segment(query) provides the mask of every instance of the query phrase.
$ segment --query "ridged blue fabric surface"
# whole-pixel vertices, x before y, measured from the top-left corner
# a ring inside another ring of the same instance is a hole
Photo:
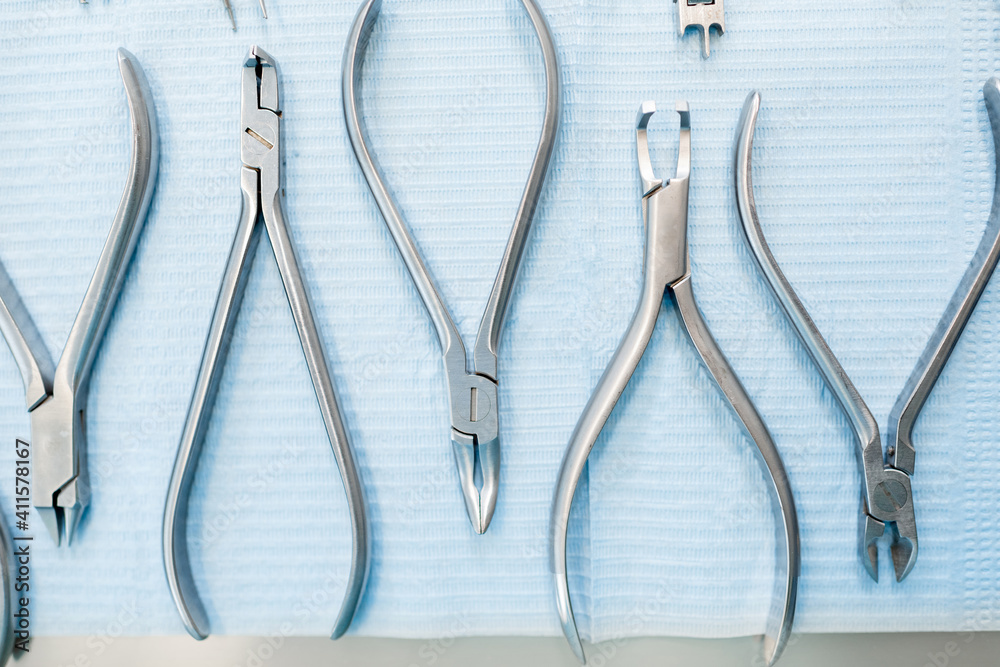
[[[695,290],[710,326],[768,423],[789,471],[800,513],[803,558],[798,632],[1000,629],[1000,344],[1000,286],[990,285],[916,427],[919,560],[906,582],[895,584],[884,552],[879,585],[867,577],[857,557],[858,476],[851,431],[755,271],[740,238],[732,190],[732,140],[741,105],[752,87],[763,93],[753,172],[762,224],[778,260],[883,427],[889,409],[973,253],[991,207],[995,161],[980,89],[997,67],[997,3],[893,0],[884,3],[729,0],[726,33],[703,61],[696,33],[678,39],[676,9],[668,0],[541,0],[559,46],[564,100],[560,137],[510,310],[500,358],[503,473],[497,514],[486,536],[476,536],[466,518],[452,458],[443,370],[434,333],[351,155],[341,116],[340,60],[355,1],[270,0],[267,22],[251,0],[234,0],[240,32],[233,33],[217,0],[94,0],[89,4],[9,0],[0,14],[0,153],[2,157],[0,255],[55,355],[63,344],[106,237],[128,165],[127,109],[114,59],[118,45],[135,52],[150,80],[159,115],[163,154],[154,204],[94,369],[86,424],[94,499],[73,548],[56,550],[34,516],[32,613],[37,634],[102,634],[130,606],[128,634],[181,633],[161,569],[160,528],[165,492],[238,211],[240,65],[250,44],[261,44],[282,66],[289,219],[365,482],[374,543],[368,591],[352,633],[402,637],[557,634],[547,543],[549,504],[565,442],[630,318],[638,294],[643,239],[632,123],[640,101],[691,102],[693,131],[690,238]],[[582,633],[596,640],[637,635],[729,636],[761,632],[769,604],[774,538],[768,498],[749,443],[667,307],[642,363],[592,454],[570,525],[571,583]],[[543,71],[531,25],[515,0],[386,1],[365,63],[365,107],[374,150],[463,334],[473,339],[537,142],[543,103]],[[194,572],[216,634],[324,634],[339,609],[351,544],[346,505],[272,256],[265,242],[257,256],[193,491],[189,524]],[[12,518],[14,438],[30,436],[17,366],[1,351],[0,376],[0,502]],[[657,169],[669,177],[676,148],[676,115],[665,110],[650,133]]]

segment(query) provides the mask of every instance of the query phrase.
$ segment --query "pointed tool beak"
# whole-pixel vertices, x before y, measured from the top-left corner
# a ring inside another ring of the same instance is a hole
[[[890,552],[893,560],[894,570],[897,582],[902,581],[910,572],[914,566],[917,559],[918,543],[912,499],[909,504],[909,511],[904,516],[900,517],[892,525]]]
[[[86,507],[78,502],[70,507],[39,507],[35,508],[53,541],[57,546],[61,546],[64,532],[66,546],[72,546],[76,531]]]
[[[452,445],[464,500],[470,521],[478,534],[484,534],[490,525],[495,509],[498,494],[500,465],[500,448],[499,437],[481,445],[475,445],[475,437],[453,430],[452,435]],[[477,486],[476,477],[477,462],[481,473],[481,486]]]

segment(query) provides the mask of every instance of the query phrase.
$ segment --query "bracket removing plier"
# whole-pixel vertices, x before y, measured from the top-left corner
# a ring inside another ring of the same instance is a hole
[[[557,481],[550,518],[550,550],[558,613],[564,634],[581,663],[586,661],[570,602],[566,565],[568,522],[575,492],[589,454],[643,355],[650,340],[665,296],[670,295],[690,340],[754,444],[757,461],[766,476],[776,523],[777,572],[773,600],[760,652],[768,665],[774,664],[789,639],[794,615],[800,564],[798,522],[791,488],[779,453],[762,418],[711,333],[697,305],[692,286],[687,233],[691,158],[690,113],[686,101],[676,104],[680,120],[680,146],[676,175],[665,182],[654,175],[648,149],[647,126],[656,108],[652,102],[644,102],[637,116],[636,138],[639,169],[642,185],[641,203],[646,237],[641,294],[633,319],[579,419],[565,451]]]

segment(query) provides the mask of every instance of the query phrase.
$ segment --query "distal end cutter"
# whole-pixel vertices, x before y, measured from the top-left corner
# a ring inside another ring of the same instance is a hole
[[[756,261],[756,265],[828,386],[838,400],[856,435],[858,462],[863,480],[859,533],[860,558],[872,578],[878,580],[878,556],[877,541],[890,526],[891,549],[897,580],[901,580],[910,572],[917,555],[917,537],[911,489],[912,455],[908,467],[896,467],[890,455],[888,463],[884,458],[877,421],[832,351],[779,267],[763,235],[752,192],[751,165],[754,132],[761,101],[758,92],[751,92],[745,103],[736,140],[734,173],[737,205],[745,240]],[[900,460],[906,458],[906,452],[900,452]]]
[[[856,435],[858,460],[862,476],[859,552],[864,567],[873,579],[878,580],[878,540],[889,528],[890,550],[897,582],[903,580],[913,568],[919,553],[911,482],[915,461],[912,433],[915,421],[948,359],[1000,258],[1000,178],[995,190],[992,212],[979,246],[975,254],[890,413],[887,435],[889,446],[883,455],[877,422],[780,269],[764,238],[754,200],[751,175],[753,139],[761,101],[758,92],[752,92],[747,98],[738,130],[735,149],[735,190],[739,215],[747,244],[761,273],[817,368],[848,418]],[[1000,160],[1000,88],[995,77],[985,84],[984,94],[997,152]]]
[[[293,317],[326,430],[342,478],[352,526],[353,545],[345,598],[331,634],[335,640],[349,627],[362,596],[368,572],[369,541],[362,486],[329,371],[323,342],[316,325],[283,209],[285,193],[278,65],[272,57],[255,45],[247,55],[242,70],[241,141],[241,170],[242,208],[239,224],[222,280],[167,495],[162,535],[165,571],[173,599],[187,631],[198,640],[208,636],[208,623],[191,574],[186,533],[188,498],[235,323],[262,228],[266,229]]]
[[[481,323],[470,365],[462,338],[411,233],[386,184],[374,154],[369,150],[365,127],[359,112],[359,99],[361,68],[370,36],[381,10],[381,0],[366,0],[359,9],[346,42],[342,76],[342,99],[345,122],[354,153],[386,225],[432,321],[442,350],[448,386],[451,415],[451,442],[468,515],[475,531],[480,535],[487,530],[495,510],[500,479],[500,453],[497,356],[504,318],[556,138],[559,112],[559,79],[556,52],[546,20],[534,0],[521,0],[536,32],[543,56],[546,80],[546,105],[542,130],[535,156],[510,235]],[[476,484],[477,462],[482,483]]]
[[[646,238],[641,295],[633,319],[573,431],[560,468],[551,514],[550,531],[551,562],[554,578],[557,607],[565,636],[581,662],[586,660],[573,615],[566,570],[567,525],[577,485],[590,452],[649,343],[665,294],[670,293],[690,340],[756,446],[756,454],[767,479],[777,526],[776,544],[779,570],[762,649],[763,656],[770,665],[778,658],[790,634],[794,614],[800,558],[797,517],[791,490],[781,458],[761,417],[710,332],[695,301],[692,287],[687,235],[689,180],[691,165],[690,113],[686,101],[676,104],[680,120],[680,144],[676,176],[664,182],[653,174],[647,142],[647,126],[656,108],[652,102],[644,102],[637,116],[637,154],[642,187],[641,199]]]
[[[58,363],[54,365],[40,334],[6,271],[0,266],[0,329],[16,361],[23,379],[33,438],[32,502],[55,542],[59,545],[63,532],[69,545],[90,497],[87,474],[84,424],[90,372],[128,267],[151,201],[158,165],[158,139],[155,110],[144,72],[135,57],[123,48],[118,50],[118,60],[131,116],[132,154],[126,186],[106,242]]]

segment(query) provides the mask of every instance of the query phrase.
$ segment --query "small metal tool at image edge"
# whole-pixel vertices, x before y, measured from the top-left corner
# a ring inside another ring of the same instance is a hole
[[[468,515],[474,529],[480,535],[487,530],[495,510],[499,487],[501,461],[498,392],[499,378],[497,357],[506,312],[541,191],[556,137],[559,118],[559,73],[556,52],[546,19],[534,0],[520,0],[534,28],[543,56],[546,86],[546,99],[541,135],[503,257],[482,319],[470,364],[462,338],[382,174],[374,153],[369,148],[360,110],[361,67],[370,36],[381,10],[381,0],[368,0],[361,6],[350,31],[344,53],[342,79],[342,99],[345,122],[355,156],[388,229],[434,326],[442,352],[448,386],[451,417],[451,442]],[[480,486],[476,481],[477,462],[482,481]]]
[[[682,38],[690,27],[695,27],[701,34],[703,45],[703,57],[707,59],[710,55],[710,34],[713,25],[721,36],[725,31],[725,19],[724,0],[673,0],[678,7],[678,28],[679,34]]]
[[[637,157],[642,186],[641,204],[646,236],[641,295],[633,319],[579,419],[567,445],[558,476],[551,511],[549,535],[551,563],[557,610],[564,635],[581,663],[587,662],[574,617],[567,578],[567,533],[573,499],[588,456],[641,359],[650,340],[665,297],[670,295],[689,339],[755,445],[754,452],[767,481],[776,528],[776,572],[773,598],[760,651],[768,666],[780,657],[790,635],[794,616],[800,567],[800,545],[797,516],[792,491],[781,457],[764,422],[711,333],[699,309],[693,293],[687,234],[691,155],[690,111],[686,102],[676,103],[680,121],[680,141],[676,176],[665,181],[655,177],[648,150],[647,126],[656,109],[653,102],[644,102],[638,112],[636,126]]]
[[[253,46],[242,66],[242,91],[240,137],[242,165],[240,169],[242,204],[240,219],[221,284],[169,486],[163,520],[162,540],[164,565],[171,596],[189,634],[200,640],[209,636],[209,623],[191,572],[186,531],[189,495],[240,305],[262,231],[266,230],[289,304],[332,451],[340,471],[352,527],[351,564],[341,608],[330,635],[335,640],[348,630],[363,595],[369,567],[369,534],[362,486],[326,359],[324,345],[316,324],[283,209],[285,193],[282,129],[283,116],[279,101],[279,73],[276,61],[261,48]]]
[[[33,459],[31,482],[32,503],[56,544],[60,544],[64,534],[67,545],[72,543],[77,526],[89,503],[90,493],[86,461],[85,420],[90,373],[148,211],[158,170],[159,146],[155,108],[143,70],[134,56],[124,49],[118,49],[118,62],[131,115],[132,153],[126,187],[96,268],[58,362],[55,366],[42,337],[5,269],[0,263],[0,330],[12,352],[22,376],[31,424]]]

